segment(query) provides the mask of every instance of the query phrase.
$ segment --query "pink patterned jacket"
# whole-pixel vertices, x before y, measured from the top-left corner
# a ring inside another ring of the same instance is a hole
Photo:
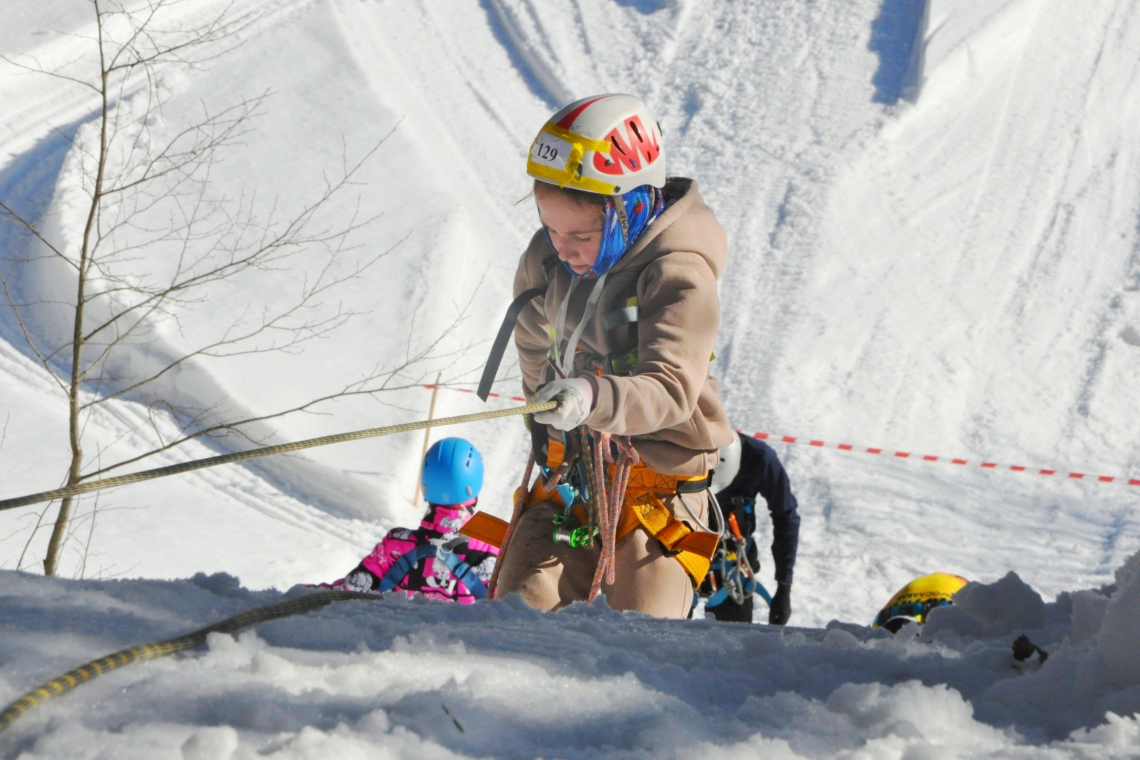
[[[483,596],[498,554],[498,548],[484,542],[459,535],[457,531],[471,518],[476,500],[456,505],[430,505],[419,527],[414,530],[399,528],[391,530],[362,562],[344,578],[327,586],[335,589],[366,592],[404,591],[409,597],[418,594],[430,598],[469,604]],[[422,555],[414,564],[410,560]]]

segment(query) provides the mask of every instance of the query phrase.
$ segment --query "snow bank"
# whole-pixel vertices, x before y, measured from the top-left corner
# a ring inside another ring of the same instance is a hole
[[[954,596],[955,603],[952,607],[933,609],[925,629],[926,635],[933,635],[943,630],[976,637],[1010,634],[1016,630],[1034,629],[1041,626],[1046,616],[1046,605],[1038,594],[1018,577],[1016,573],[1011,572],[993,584],[969,583]]]
[[[937,610],[925,631],[908,625],[898,635],[834,621],[827,629],[787,629],[696,621],[662,621],[581,604],[555,614],[538,614],[513,597],[466,607],[397,597],[341,603],[306,616],[268,623],[235,636],[211,634],[206,651],[117,670],[30,713],[0,737],[0,754],[23,758],[120,756],[189,758],[430,757],[777,757],[792,758],[1013,757],[1132,757],[1140,734],[1140,674],[1133,635],[1140,612],[1140,554],[1118,570],[1115,587],[1066,594],[1047,604],[1015,575],[964,589],[958,606]],[[72,666],[127,645],[161,639],[289,594],[246,591],[231,575],[198,576],[188,581],[65,581],[0,572],[0,701],[8,701]],[[1013,660],[1010,644],[1022,632],[1050,654],[1044,663]],[[1071,599],[1090,593],[1106,600],[1100,613]],[[1074,630],[1097,631],[1074,643]]]

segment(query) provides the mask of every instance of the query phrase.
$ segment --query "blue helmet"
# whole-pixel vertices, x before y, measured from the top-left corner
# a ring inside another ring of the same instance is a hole
[[[447,505],[463,503],[477,497],[483,485],[484,469],[482,458],[477,449],[468,440],[454,437],[440,440],[430,447],[424,459],[422,478],[423,496],[429,503]]]

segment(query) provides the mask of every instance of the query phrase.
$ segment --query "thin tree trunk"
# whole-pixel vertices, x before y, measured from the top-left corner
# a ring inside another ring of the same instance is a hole
[[[77,484],[81,478],[82,454],[79,400],[78,393],[81,382],[79,354],[82,346],[81,337],[83,310],[83,289],[84,277],[82,269],[79,278],[80,284],[75,317],[75,333],[73,339],[71,382],[69,388],[69,438],[71,453],[71,459],[67,481],[68,486]],[[74,497],[67,497],[62,500],[49,542],[44,562],[44,572],[48,577],[56,574],[59,556],[74,502]]]
[[[105,56],[101,13],[98,0],[94,1],[101,68],[101,106],[97,173],[92,191],[92,198],[79,255],[71,360],[71,370],[68,390],[69,410],[69,438],[71,457],[67,485],[74,485],[80,481],[83,452],[81,443],[80,396],[83,374],[81,361],[84,338],[85,288],[91,250],[91,235],[97,220],[103,189],[107,157],[109,103],[107,94],[109,74]],[[70,518],[74,499],[69,497],[62,501],[48,546],[44,562],[45,575],[54,575],[57,569],[59,556]]]

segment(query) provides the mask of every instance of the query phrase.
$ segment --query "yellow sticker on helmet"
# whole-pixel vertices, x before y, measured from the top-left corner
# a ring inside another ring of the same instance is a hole
[[[562,187],[568,186],[602,194],[613,194],[615,186],[592,178],[579,176],[578,172],[586,150],[608,154],[612,148],[610,142],[593,140],[547,122],[532,144],[528,159],[527,171],[532,176],[550,181]]]

